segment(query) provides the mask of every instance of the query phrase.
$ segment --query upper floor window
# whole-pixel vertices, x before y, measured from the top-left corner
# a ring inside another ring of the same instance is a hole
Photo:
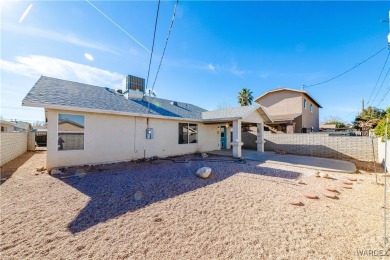
[[[310,111],[312,114],[313,110],[313,106],[314,105],[310,104]]]
[[[65,114],[58,114],[58,150],[84,150],[84,134],[85,116],[81,115]]]
[[[305,98],[304,101],[303,106],[305,110],[307,107],[307,100]]]
[[[179,144],[186,144],[193,143],[197,143],[197,124],[183,123],[179,123]]]

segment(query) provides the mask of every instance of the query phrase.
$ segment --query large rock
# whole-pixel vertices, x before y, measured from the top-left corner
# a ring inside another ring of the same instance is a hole
[[[207,167],[202,167],[197,170],[196,175],[197,176],[200,178],[206,179],[210,177],[211,173],[211,168]]]

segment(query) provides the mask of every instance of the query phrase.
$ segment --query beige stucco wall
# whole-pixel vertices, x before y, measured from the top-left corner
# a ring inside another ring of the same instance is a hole
[[[133,160],[145,157],[157,156],[162,157],[191,153],[210,151],[219,149],[220,140],[217,124],[206,124],[198,123],[198,143],[192,144],[178,144],[178,122],[187,123],[183,121],[149,118],[149,127],[154,129],[154,139],[145,139],[145,133],[147,126],[147,122],[146,118],[95,113],[81,113],[66,111],[52,110],[48,109],[47,112],[48,121],[47,126],[48,131],[47,158],[47,168],[50,169],[54,167],[89,164],[94,164]],[[84,150],[58,151],[58,136],[57,131],[58,117],[58,113],[85,115],[84,146]]]
[[[260,104],[266,108],[268,113],[272,116],[273,115],[280,115],[287,114],[302,113],[303,101],[301,93],[284,90],[285,91],[281,91],[269,93],[258,100],[256,102]]]
[[[378,151],[377,162],[381,163],[384,167],[385,165],[385,152],[386,146],[385,142],[382,142],[381,138],[378,138]],[[390,141],[388,141],[387,144],[387,158],[386,162],[387,172],[389,172],[390,168]]]
[[[256,102],[264,106],[271,117],[274,115],[280,115],[289,114],[302,113],[302,117],[297,118],[294,120],[295,124],[295,133],[300,133],[302,128],[309,128],[313,126],[315,132],[319,132],[319,108],[312,100],[302,93],[286,90],[281,90],[281,91],[269,93],[258,100]],[[304,104],[304,99],[308,102],[305,110],[303,106]],[[313,106],[313,112],[310,112],[310,107],[311,103]]]
[[[5,132],[4,130],[4,132],[11,133],[14,131],[14,125],[10,123],[4,122],[0,122],[0,127],[4,127]]]
[[[312,125],[314,129],[314,133],[319,131],[319,107],[315,104],[309,99],[303,95],[302,96],[302,126],[298,128],[297,126],[296,130],[296,132],[300,132],[302,127],[303,128],[308,128],[309,131]],[[307,103],[306,109],[303,108],[303,100],[306,99]],[[310,110],[310,105],[313,105],[313,110],[311,113]]]

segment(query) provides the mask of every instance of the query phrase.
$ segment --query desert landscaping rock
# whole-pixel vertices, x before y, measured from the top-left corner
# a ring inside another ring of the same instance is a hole
[[[291,200],[290,199],[289,204],[296,206],[303,206],[304,205],[301,201],[297,200]]]
[[[338,197],[332,192],[331,192],[324,190],[326,191],[322,191],[322,193],[325,197],[335,199]]]
[[[325,189],[328,191],[339,193],[338,192],[336,188],[331,186],[327,186]]]
[[[314,176],[316,177],[320,177],[320,172],[315,172]]]
[[[322,172],[319,174],[321,178],[328,178],[329,177],[328,173]]]
[[[308,192],[303,192],[302,195],[310,199],[318,199],[318,196],[312,193]]]
[[[341,180],[343,184],[348,185],[352,185],[354,184],[350,181],[346,179],[342,179],[344,180]]]
[[[200,178],[205,179],[209,178],[211,174],[211,168],[209,167],[202,167],[197,170],[196,175],[197,176]]]
[[[348,177],[347,180],[352,181],[357,181],[357,178],[355,177]]]
[[[1,169],[10,172],[9,178],[0,185],[1,200],[0,249],[2,259],[204,259],[356,259],[356,248],[377,248],[383,240],[383,209],[378,206],[383,197],[383,186],[375,185],[375,176],[361,175],[364,180],[357,188],[344,191],[341,201],[324,198],[319,192],[332,183],[341,189],[341,183],[312,177],[316,170],[265,162],[230,163],[201,160],[199,154],[184,159],[199,159],[188,163],[176,163],[161,160],[159,164],[143,163],[122,163],[102,166],[89,170],[84,178],[73,178],[63,179],[46,174],[32,175],[36,168],[45,164],[46,153],[37,153],[21,160],[21,164]],[[196,170],[202,167],[212,167],[212,178],[205,181],[194,181]],[[321,200],[313,201],[302,196],[301,192],[313,192],[321,196]],[[307,185],[296,185],[295,181],[301,176],[308,176],[304,180]],[[301,207],[289,204],[293,199],[305,203]],[[134,196],[137,191],[142,193],[143,199],[135,201]],[[347,174],[331,173],[339,179],[346,178]]]
[[[341,187],[347,189],[352,189],[352,186],[347,184],[342,184]]]
[[[53,168],[55,169],[52,169],[50,173],[52,174],[50,175],[60,175],[64,173],[63,171],[57,168]]]

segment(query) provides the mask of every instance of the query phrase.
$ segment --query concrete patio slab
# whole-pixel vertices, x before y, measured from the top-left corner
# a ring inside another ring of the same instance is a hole
[[[316,157],[305,156],[291,155],[288,154],[284,155],[277,154],[273,152],[267,152],[261,153],[254,150],[242,149],[242,157],[247,160],[250,160],[262,162],[269,162],[299,167],[319,170],[320,171],[342,172],[345,173],[356,173],[356,166],[351,162],[333,159]],[[210,152],[208,153],[212,154],[228,156],[232,156],[232,150],[218,150]]]

